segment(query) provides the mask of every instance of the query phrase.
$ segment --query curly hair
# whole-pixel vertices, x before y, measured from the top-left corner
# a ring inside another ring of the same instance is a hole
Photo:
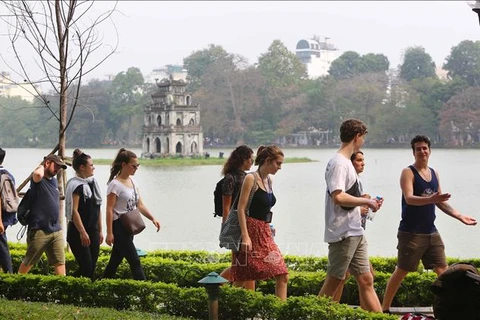
[[[245,161],[251,158],[253,154],[253,150],[249,147],[245,145],[241,145],[236,148],[230,155],[227,161],[224,165],[222,170],[222,174],[225,175],[229,173],[232,173],[240,169]]]
[[[348,119],[343,122],[340,127],[340,138],[342,142],[347,143],[351,141],[355,138],[357,134],[364,135],[368,133],[367,128],[364,122],[358,119]]]

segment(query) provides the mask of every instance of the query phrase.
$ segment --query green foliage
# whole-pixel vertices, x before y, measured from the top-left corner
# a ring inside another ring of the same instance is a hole
[[[84,319],[88,320],[93,319],[108,319],[137,320],[149,319],[168,320],[177,320],[186,319],[168,315],[164,315],[151,313],[145,313],[134,311],[119,311],[109,308],[104,308],[80,307],[72,305],[63,305],[56,303],[51,303],[29,302],[12,300],[0,299],[0,319],[21,319],[26,320],[49,319]]]
[[[183,59],[184,68],[188,71],[190,81],[188,85],[187,90],[194,93],[202,86],[202,78],[209,68],[211,66],[220,60],[229,60],[233,65],[233,61],[231,56],[222,46],[218,46],[213,44],[209,44],[208,48],[196,51]]]
[[[306,77],[306,67],[294,53],[289,51],[287,47],[279,40],[274,40],[268,49],[266,53],[261,54],[258,60],[258,68],[270,87],[280,88],[294,84],[297,84],[302,78]]]
[[[399,66],[400,72],[400,77],[408,82],[415,79],[428,78],[436,77],[435,66],[431,56],[427,53],[426,53],[424,48],[419,46],[407,48],[404,54],[403,63]]]
[[[368,54],[361,56],[357,52],[351,51],[345,52],[339,57],[332,62],[328,74],[337,80],[347,79],[363,73],[385,73],[389,68],[389,60],[385,55],[381,54],[368,53]]]
[[[446,63],[444,65],[444,69],[448,71],[448,76],[451,78],[459,78],[464,80],[470,86],[480,86],[480,41],[464,40],[456,46],[452,47],[450,54],[446,59]]]

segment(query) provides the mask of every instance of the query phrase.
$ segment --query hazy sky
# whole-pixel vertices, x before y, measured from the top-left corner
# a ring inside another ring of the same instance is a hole
[[[438,65],[442,65],[451,48],[463,40],[480,40],[480,28],[478,18],[465,1],[254,1],[119,1],[117,9],[122,13],[116,13],[113,17],[119,36],[118,52],[95,71],[90,77],[104,78],[105,75],[124,71],[132,66],[139,67],[145,76],[153,69],[169,64],[182,64],[184,58],[196,50],[204,49],[211,43],[222,46],[229,52],[243,55],[252,63],[256,62],[259,56],[265,52],[274,39],[279,39],[293,52],[299,39],[311,37],[315,34],[321,37],[330,37],[330,41],[342,52],[352,50],[362,54],[371,53],[384,53],[389,59],[392,67],[399,66],[404,48],[416,45],[423,46]],[[112,27],[105,27],[103,34],[106,40],[113,39]],[[111,7],[112,2],[102,2],[100,6]]]

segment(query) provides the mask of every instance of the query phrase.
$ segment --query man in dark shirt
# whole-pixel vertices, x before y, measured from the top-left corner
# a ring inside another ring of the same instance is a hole
[[[59,156],[51,154],[44,158],[44,162],[37,167],[33,173],[30,187],[32,195],[32,204],[31,211],[28,223],[27,242],[27,252],[21,264],[18,272],[25,275],[39,260],[45,251],[49,264],[54,266],[56,275],[65,275],[65,265],[64,238],[59,218],[59,196],[58,183],[55,177],[61,169],[66,169],[66,165]]]
[[[412,139],[411,144],[415,161],[414,164],[402,170],[400,181],[402,192],[402,216],[397,235],[398,241],[397,266],[387,284],[382,306],[383,311],[388,313],[393,299],[403,279],[409,272],[416,271],[421,259],[426,269],[432,269],[439,277],[447,268],[447,263],[445,255],[444,244],[434,224],[435,218],[435,206],[445,213],[467,225],[476,225],[477,221],[471,217],[463,215],[447,203],[451,195],[447,193],[442,193],[438,172],[427,165],[431,151],[431,143],[429,137],[418,135]]]

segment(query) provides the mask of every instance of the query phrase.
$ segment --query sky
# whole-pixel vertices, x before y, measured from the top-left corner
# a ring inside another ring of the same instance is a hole
[[[464,40],[480,40],[480,28],[478,18],[465,1],[119,1],[112,19],[118,34],[118,51],[86,78],[104,79],[110,74],[116,74],[131,67],[138,67],[146,77],[153,69],[170,64],[183,64],[183,59],[195,51],[205,49],[210,44],[220,45],[229,52],[244,55],[253,65],[275,39],[280,39],[293,53],[299,40],[314,36],[326,37],[342,52],[355,51],[361,54],[374,53],[384,53],[389,59],[391,68],[401,64],[403,51],[410,46],[423,46],[439,67],[443,64],[452,47]],[[107,23],[98,30],[103,35],[105,44],[115,43],[117,36],[111,23]],[[112,8],[113,3],[109,1],[98,2],[99,10]],[[0,39],[0,54],[5,57],[5,41]]]

